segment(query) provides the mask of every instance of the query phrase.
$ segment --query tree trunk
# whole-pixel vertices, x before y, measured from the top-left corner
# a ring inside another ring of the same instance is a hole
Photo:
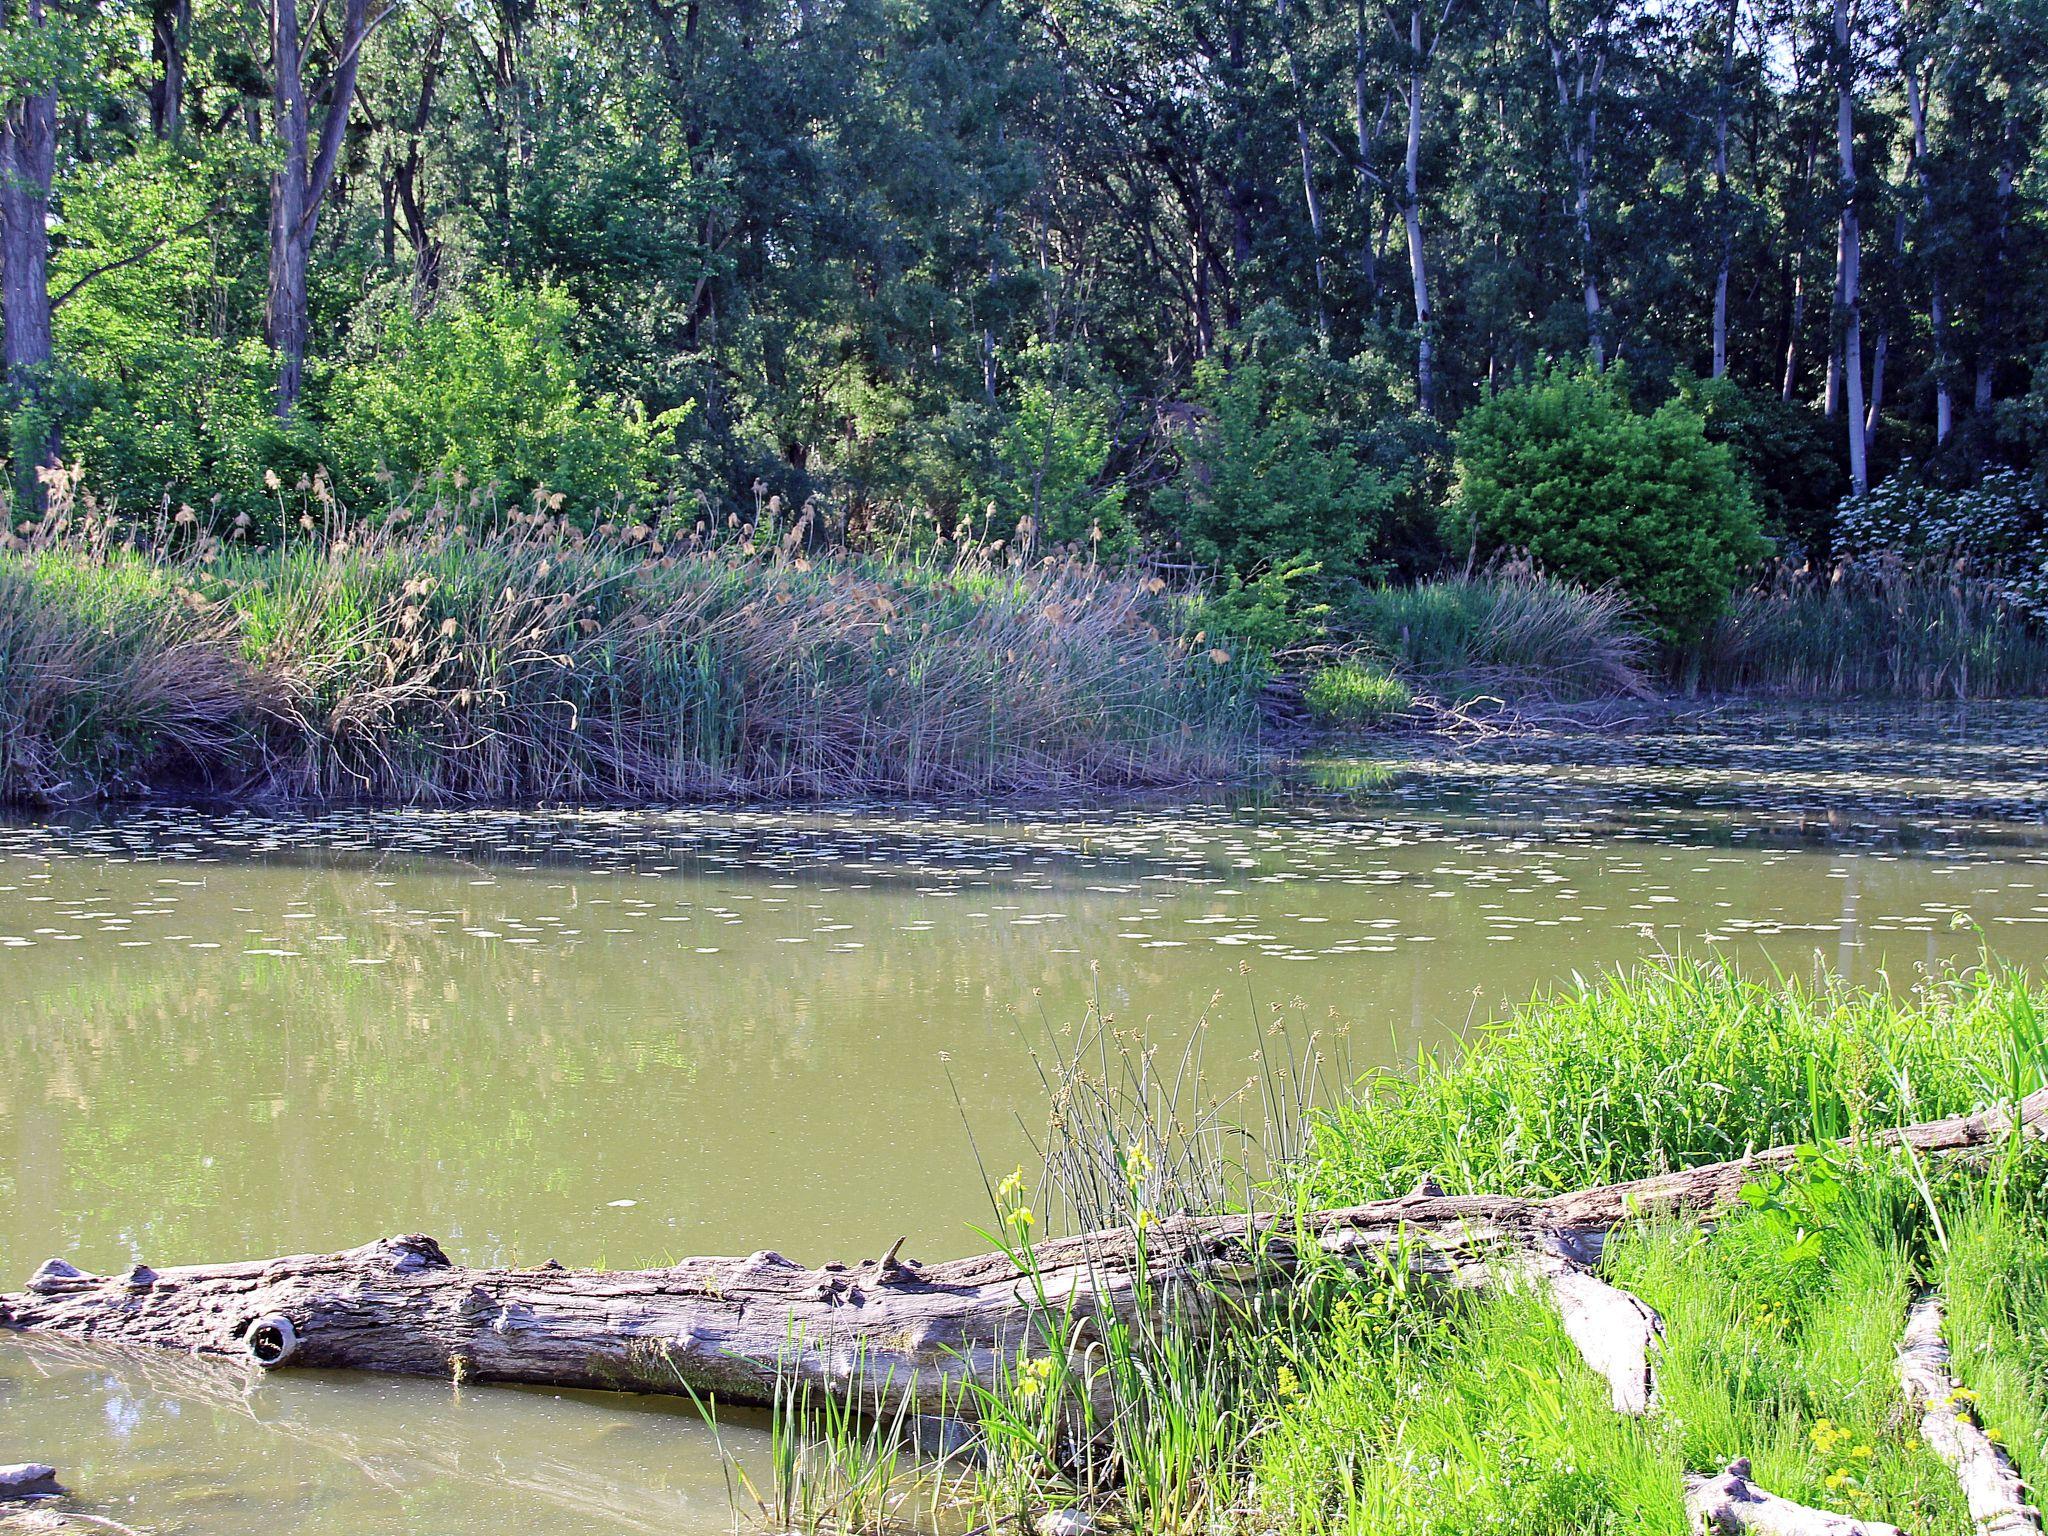
[[[1428,417],[1436,414],[1434,367],[1434,320],[1431,306],[1419,198],[1419,163],[1423,114],[1423,88],[1427,57],[1423,48],[1421,5],[1418,0],[1410,8],[1406,143],[1401,207],[1407,242],[1417,335],[1417,376],[1419,409]]]
[[[149,89],[152,133],[160,140],[175,140],[182,130],[187,48],[191,19],[191,0],[151,0],[152,57],[159,74]]]
[[[1284,54],[1293,104],[1295,132],[1306,211],[1310,222],[1316,292],[1318,334],[1327,336],[1326,283],[1324,256],[1324,219],[1319,195],[1315,183],[1311,142],[1307,121],[1307,105],[1296,51],[1288,25],[1287,6],[1283,0],[1278,9],[1277,22],[1282,34]]]
[[[1862,303],[1860,281],[1860,241],[1854,149],[1852,63],[1847,0],[1834,0],[1834,38],[1837,57],[1837,128],[1841,205],[1838,251],[1838,292],[1843,321],[1841,367],[1846,389],[1846,416],[1852,494],[1861,494],[1869,489],[1862,362]]]
[[[368,26],[368,0],[346,0],[326,111],[316,138],[305,75],[306,51],[300,28],[298,0],[274,0],[270,14],[273,122],[282,148],[282,163],[272,177],[266,333],[278,365],[275,406],[279,418],[292,416],[303,386],[308,327],[308,273],[319,212],[331,186],[355,93],[355,82]]]
[[[1574,216],[1579,239],[1580,270],[1587,323],[1588,348],[1596,371],[1604,370],[1606,358],[1603,311],[1598,285],[1594,237],[1591,214],[1591,197],[1597,136],[1599,94],[1607,61],[1604,49],[1597,55],[1589,76],[1583,56],[1576,58],[1576,78],[1568,87],[1563,51],[1553,39],[1550,46],[1554,77],[1565,128],[1567,154],[1574,171]],[[1583,130],[1572,126],[1577,113],[1584,112]]]
[[[49,248],[47,218],[54,171],[57,118],[55,88],[30,92],[7,102],[0,126],[0,322],[4,327],[4,363],[7,391],[18,403],[34,399],[42,389],[53,354],[50,299],[47,273]],[[24,505],[36,503],[39,489],[33,473],[54,454],[54,431],[37,452],[35,464],[17,464],[18,493]],[[27,29],[40,33],[44,26],[43,0],[26,0]],[[11,28],[21,24],[20,0],[1,12]]]
[[[1912,1304],[1897,1357],[1898,1376],[1907,1407],[1921,1416],[1921,1440],[1956,1473],[1977,1536],[2037,1536],[2042,1529],[2040,1513],[2028,1502],[2026,1485],[2006,1452],[1983,1431],[1952,1373],[1950,1352],[1943,1335],[1943,1313],[1939,1296],[1928,1295]]]
[[[2002,351],[2006,349],[2004,276],[2010,236],[2011,210],[2014,194],[2014,133],[2009,105],[1994,195],[1993,238],[1984,262],[1985,297],[1981,336],[1979,340],[1972,408],[1979,417],[1989,413],[1994,398],[1996,363]]]
[[[1729,123],[1729,99],[1732,92],[1739,0],[1729,0],[1726,10],[1726,28],[1722,70],[1716,101],[1714,167],[1717,213],[1721,228],[1721,243],[1713,300],[1711,377],[1718,379],[1726,375],[1728,358],[1728,299],[1735,229],[1728,180],[1727,144]]]
[[[970,1382],[992,1387],[1020,1353],[1066,1355],[1078,1368],[1110,1315],[1196,1314],[1216,1299],[1287,1284],[1308,1261],[1404,1262],[1421,1277],[1456,1284],[1491,1284],[1501,1261],[1579,1267],[1594,1261],[1608,1232],[1625,1221],[1701,1217],[1730,1206],[1762,1171],[1793,1166],[1800,1150],[1780,1147],[1729,1162],[1536,1200],[1434,1193],[1304,1214],[1167,1218],[1139,1237],[1130,1227],[1047,1241],[1030,1250],[1028,1271],[1002,1252],[928,1266],[898,1259],[901,1241],[882,1258],[812,1269],[765,1250],[746,1258],[693,1258],[664,1269],[619,1272],[455,1267],[429,1237],[395,1237],[345,1252],[95,1277],[52,1259],[19,1294],[0,1297],[0,1327],[247,1359],[267,1367],[290,1364],[569,1387],[717,1395],[728,1402],[769,1402],[792,1381],[867,1407],[971,1418]],[[1999,1108],[1905,1128],[1874,1139],[1934,1156],[1990,1148],[2015,1134],[2012,1114]],[[1635,1401],[1634,1357],[1651,1333],[1647,1317],[1615,1325],[1611,1298],[1593,1297],[1618,1400]],[[2037,1136],[2048,1130],[2048,1089],[2022,1103],[2017,1127]]]
[[[1936,250],[1928,264],[1929,290],[1929,316],[1932,345],[1936,411],[1936,439],[1938,445],[1946,441],[1953,427],[1953,406],[1945,281],[1940,250]],[[1906,69],[1907,101],[1911,131],[1913,163],[1928,233],[1931,237],[1938,217],[1929,165],[1925,102],[1916,67]]]

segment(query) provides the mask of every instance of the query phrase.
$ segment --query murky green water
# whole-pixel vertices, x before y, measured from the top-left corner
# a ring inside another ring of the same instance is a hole
[[[1276,1011],[1298,1031],[1340,1030],[1354,1066],[1409,1056],[1531,989],[1662,947],[1710,949],[1799,969],[1821,960],[1865,981],[1973,949],[1962,911],[2010,958],[2039,962],[2048,936],[2048,714],[2007,708],[1968,715],[1739,717],[1645,737],[1483,744],[1418,765],[1322,763],[1299,789],[1252,803],[996,812],[349,813],[286,819],[155,810],[91,824],[0,826],[0,1276],[11,1286],[52,1253],[101,1269],[348,1246],[394,1230],[430,1232],[462,1261],[631,1265],[773,1246],[808,1260],[874,1254],[901,1232],[926,1259],[971,1249],[987,1208],[965,1130],[1006,1170],[1043,1113],[1028,1047],[1090,1004],[1170,1045],[1206,1018],[1211,1077],[1243,1075]],[[91,1509],[163,1532],[705,1531],[727,1528],[724,1481],[694,1415],[657,1402],[288,1373],[253,1383],[231,1367],[0,1341],[0,1460],[54,1460]]]

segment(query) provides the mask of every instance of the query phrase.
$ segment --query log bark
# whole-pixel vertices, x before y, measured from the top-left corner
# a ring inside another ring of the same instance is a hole
[[[1987,1435],[1959,1396],[1960,1384],[1952,1373],[1950,1352],[1943,1336],[1943,1314],[1939,1296],[1927,1295],[1911,1305],[1897,1360],[1898,1375],[1909,1407],[1920,1414],[1922,1440],[1957,1474],[1975,1529],[1983,1536],[2015,1536],[2042,1531],[2040,1512],[2026,1499],[2027,1487],[2008,1456]]]
[[[1705,1216],[1729,1205],[1760,1172],[1793,1164],[1794,1148],[1773,1148],[1742,1159],[1537,1200],[1428,1193],[1306,1215],[1169,1217],[1140,1237],[1128,1227],[1053,1240],[1031,1249],[1028,1274],[1003,1252],[924,1266],[895,1256],[811,1269],[768,1250],[743,1258],[691,1258],[664,1269],[621,1271],[457,1267],[430,1237],[392,1237],[345,1252],[92,1276],[59,1259],[45,1264],[22,1293],[0,1297],[0,1327],[252,1360],[265,1368],[301,1365],[568,1387],[714,1395],[727,1402],[773,1402],[779,1387],[805,1386],[866,1407],[948,1417],[972,1416],[971,1384],[992,1385],[1020,1352],[1083,1359],[1107,1320],[1177,1309],[1184,1315],[1287,1282],[1306,1259],[1324,1254],[1381,1263],[1398,1255],[1423,1276],[1481,1285],[1502,1257],[1522,1253],[1549,1265],[1594,1263],[1607,1233],[1628,1219]],[[2026,1099],[2016,1122],[2005,1108],[1915,1125],[1880,1138],[1930,1154],[1965,1153],[2048,1127],[2048,1089]]]
[[[1797,1504],[1765,1491],[1750,1480],[1751,1465],[1746,1458],[1735,1461],[1717,1477],[1690,1479],[1685,1503],[1695,1531],[1702,1536],[1737,1536],[1745,1532],[1763,1536],[1904,1536],[1898,1527],[1887,1523],[1857,1519]]]

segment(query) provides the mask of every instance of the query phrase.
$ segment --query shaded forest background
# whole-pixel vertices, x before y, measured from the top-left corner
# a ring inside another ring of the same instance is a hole
[[[0,170],[10,444],[16,479],[61,459],[102,501],[261,532],[298,513],[297,489],[362,508],[434,481],[485,505],[723,529],[777,518],[813,539],[917,542],[978,532],[1248,571],[1302,553],[1355,573],[1414,572],[1464,560],[1477,538],[1457,517],[1456,425],[1490,393],[1563,358],[1641,412],[1677,399],[1744,470],[1764,530],[1791,559],[1834,557],[1838,503],[1896,470],[1956,487],[2005,465],[2028,487],[2048,425],[2043,219],[2048,10],[2037,0],[1429,0],[521,0],[7,1]]]

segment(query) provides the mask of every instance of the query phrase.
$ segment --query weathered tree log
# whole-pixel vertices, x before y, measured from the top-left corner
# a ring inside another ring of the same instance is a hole
[[[1956,1474],[1976,1530],[1983,1536],[2015,1536],[2042,1531],[2041,1514],[2026,1498],[2027,1487],[2007,1454],[1989,1438],[1961,1396],[1942,1329],[1943,1315],[1939,1297],[1930,1294],[1911,1305],[1897,1360],[1898,1375],[1909,1407],[1920,1414],[1922,1439]]]
[[[1654,1355],[1661,1342],[1664,1322],[1654,1308],[1631,1293],[1606,1283],[1586,1267],[1552,1252],[1513,1256],[1507,1266],[1516,1284],[1532,1284],[1546,1291],[1566,1333],[1586,1365],[1609,1383],[1614,1412],[1637,1417],[1649,1414],[1655,1400]]]
[[[1794,1161],[1790,1147],[1738,1160],[1539,1200],[1426,1194],[1303,1216],[1170,1217],[1139,1237],[1128,1227],[1045,1242],[1032,1249],[1029,1276],[1004,1253],[923,1266],[894,1256],[812,1270],[767,1250],[745,1258],[694,1258],[657,1270],[475,1269],[454,1266],[430,1237],[394,1237],[341,1253],[91,1276],[60,1260],[44,1265],[23,1293],[0,1297],[0,1327],[249,1358],[264,1366],[306,1365],[584,1388],[713,1394],[729,1402],[767,1402],[791,1383],[874,1407],[951,1417],[972,1416],[970,1384],[991,1385],[1019,1352],[1083,1354],[1111,1315],[1134,1321],[1141,1307],[1193,1309],[1288,1281],[1311,1249],[1352,1259],[1401,1260],[1428,1274],[1482,1284],[1491,1261],[1512,1250],[1582,1264],[1595,1260],[1607,1232],[1627,1218],[1706,1214],[1727,1206],[1758,1172]],[[2013,1133],[2011,1116],[1998,1110],[1910,1127],[1891,1136],[1931,1155],[1981,1149]],[[2026,1100],[2019,1124],[2038,1134],[2048,1122],[2048,1089]]]
[[[1689,1479],[1685,1502],[1694,1530],[1702,1536],[1741,1536],[1742,1532],[1762,1536],[1904,1536],[1898,1527],[1887,1523],[1861,1520],[1797,1504],[1762,1489],[1750,1481],[1751,1465],[1746,1458],[1736,1460],[1721,1475]]]

